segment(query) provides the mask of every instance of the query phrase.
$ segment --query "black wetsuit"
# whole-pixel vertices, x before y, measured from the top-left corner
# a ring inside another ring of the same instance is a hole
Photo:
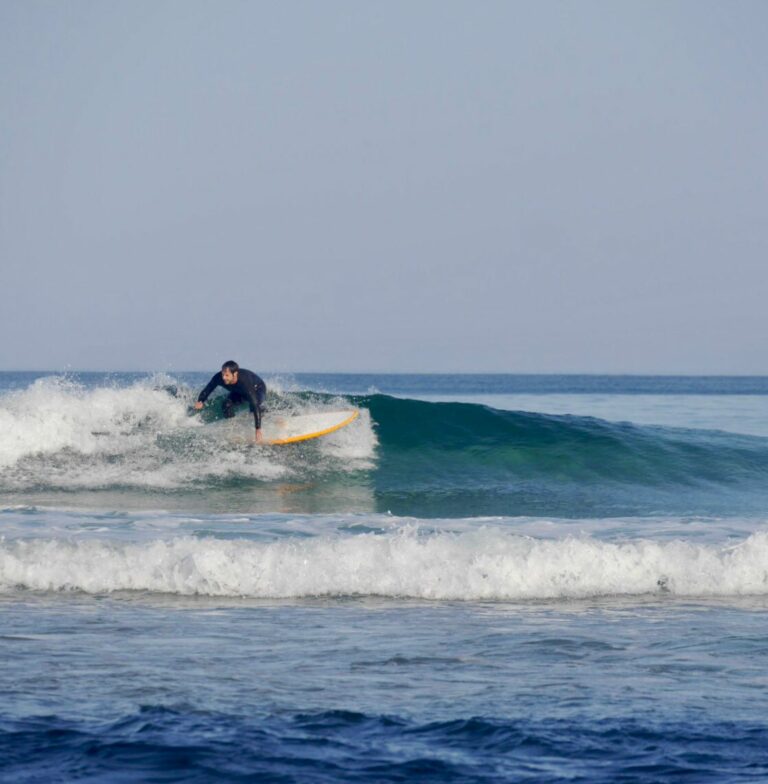
[[[198,396],[198,402],[204,402],[218,385],[230,392],[223,402],[224,417],[229,418],[235,416],[235,407],[242,403],[248,402],[250,409],[254,416],[256,430],[261,428],[262,405],[266,395],[266,383],[257,375],[248,369],[240,368],[237,374],[237,381],[231,385],[226,385],[223,380],[221,372],[215,374]]]

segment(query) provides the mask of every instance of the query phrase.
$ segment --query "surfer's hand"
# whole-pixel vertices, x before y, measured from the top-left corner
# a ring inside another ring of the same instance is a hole
[[[199,410],[203,408],[203,404],[201,401],[197,401],[196,403],[195,401],[194,408],[197,410]]]
[[[255,443],[262,443],[263,441],[262,429],[256,429],[255,434],[255,440],[254,438]]]

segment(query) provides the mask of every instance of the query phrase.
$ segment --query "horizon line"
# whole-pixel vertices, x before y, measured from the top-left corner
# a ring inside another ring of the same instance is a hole
[[[630,372],[612,371],[444,371],[386,371],[366,370],[344,371],[312,370],[268,370],[259,372],[264,375],[333,375],[428,376],[560,376],[585,377],[642,377],[665,378],[768,378],[768,373],[731,372],[727,373],[701,372],[652,372],[634,371]],[[22,368],[2,368],[0,373],[117,373],[121,374],[134,373],[210,373],[212,369],[151,369],[143,368],[139,369],[45,368],[26,369]]]

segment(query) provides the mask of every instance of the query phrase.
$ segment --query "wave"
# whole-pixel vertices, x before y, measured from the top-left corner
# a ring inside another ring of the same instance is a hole
[[[138,543],[95,540],[39,539],[0,541],[0,591],[77,591],[94,594],[122,591],[226,597],[277,598],[368,596],[432,600],[493,601],[564,599],[624,595],[721,596],[768,595],[768,532],[755,532],[737,545],[726,547],[679,541],[636,540],[614,543],[585,537],[543,540],[480,527],[464,533],[425,533],[408,526],[395,532],[279,539],[271,542],[181,536]]]
[[[363,414],[353,425],[308,445],[257,450],[222,439],[222,427],[205,427],[218,414],[215,402],[202,417],[188,415],[194,393],[166,377],[151,377],[126,386],[88,387],[68,378],[48,377],[0,397],[0,494],[30,502],[61,503],[53,494],[121,492],[108,500],[122,508],[139,506],[252,510],[392,512],[398,516],[447,517],[542,515],[577,517],[671,514],[762,514],[768,501],[768,438],[715,431],[645,426],[581,417],[505,411],[471,403],[430,403],[375,394],[344,399],[316,393],[281,392],[267,400],[272,412],[300,413],[356,404]]]
[[[628,422],[615,423],[589,417],[506,411],[469,403],[432,403],[374,395],[358,399],[379,425],[380,459],[376,485],[381,506],[401,515],[547,515],[574,516],[670,513],[716,513],[762,511],[768,498],[768,439],[716,431],[634,425]]]
[[[686,484],[714,481],[726,483],[745,478],[765,479],[768,475],[768,438],[715,431],[634,425],[628,422],[615,423],[584,416],[558,415],[497,410],[483,405],[460,403],[431,403],[376,395],[360,399],[380,426],[380,438],[383,449],[404,454],[461,455],[466,463],[481,464],[490,469],[506,468],[522,479],[545,476],[552,479],[584,481],[609,480],[651,485]]]
[[[0,396],[0,491],[69,490],[100,490],[112,488],[170,491],[196,486],[202,488],[240,481],[265,483],[331,471],[350,471],[369,466],[375,440],[367,414],[344,432],[325,439],[320,447],[326,459],[307,462],[301,450],[253,449],[239,442],[239,428],[249,417],[237,417],[230,437],[220,429],[204,427],[214,416],[190,416],[190,405],[194,398],[193,391],[176,385],[169,377],[155,376],[124,386],[90,388],[64,377],[41,378],[25,389]],[[321,410],[334,404],[328,395],[322,400],[283,395],[281,409],[293,414]]]

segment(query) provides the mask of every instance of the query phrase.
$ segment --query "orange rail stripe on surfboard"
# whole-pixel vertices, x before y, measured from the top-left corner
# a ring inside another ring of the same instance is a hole
[[[345,426],[355,420],[359,415],[359,410],[355,410],[350,416],[341,422],[322,430],[307,434],[280,439],[275,439],[263,442],[269,445],[282,445],[317,438],[334,432]]]

